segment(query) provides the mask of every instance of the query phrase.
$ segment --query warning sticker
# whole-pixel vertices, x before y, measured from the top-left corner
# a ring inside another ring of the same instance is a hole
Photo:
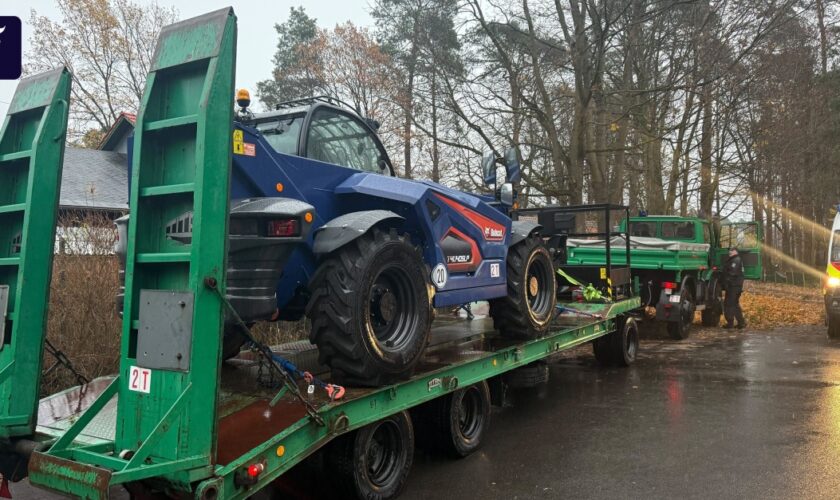
[[[243,154],[247,156],[255,156],[255,144],[253,143],[244,143],[244,150]]]
[[[243,143],[244,138],[242,130],[233,130],[233,153],[236,154],[241,154],[239,155],[245,154],[244,141]]]

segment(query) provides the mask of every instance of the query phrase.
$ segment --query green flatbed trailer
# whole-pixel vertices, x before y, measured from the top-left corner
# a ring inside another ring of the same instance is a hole
[[[701,312],[703,326],[718,326],[723,311],[721,275],[718,270],[726,259],[729,246],[737,246],[743,262],[747,279],[760,279],[762,275],[761,246],[761,227],[754,222],[740,223],[722,223],[717,227],[709,221],[695,217],[663,216],[629,217],[630,226],[628,231],[626,217],[619,225],[618,233],[629,234],[629,255],[631,276],[636,293],[641,297],[643,306],[648,307],[656,321],[666,322],[669,334],[676,339],[683,339],[689,336],[696,312]],[[609,249],[603,240],[569,239],[566,264],[570,266],[604,266],[609,260],[615,265],[627,265],[627,254],[624,244],[611,245]]]
[[[324,450],[328,456],[340,455],[345,480],[362,469],[374,435],[402,426],[385,447],[390,455],[410,453],[413,446],[410,411],[419,411],[417,424],[425,424],[422,409],[435,404],[450,412],[466,411],[451,402],[465,400],[467,393],[489,412],[491,386],[497,401],[510,375],[530,369],[553,354],[591,341],[598,362],[625,365],[634,361],[639,341],[632,313],[640,308],[639,298],[630,296],[600,303],[564,302],[547,335],[527,342],[499,338],[487,320],[436,322],[426,357],[409,380],[379,388],[349,388],[343,398],[333,401],[321,391],[309,395],[307,383],[277,387],[263,382],[264,365],[248,359],[222,363],[221,349],[225,307],[226,251],[229,198],[233,80],[236,43],[236,19],[229,7],[166,27],[161,34],[137,120],[131,190],[132,215],[128,228],[121,360],[119,374],[43,399],[37,413],[38,427],[28,435],[0,440],[0,469],[11,456],[15,470],[3,473],[15,480],[26,475],[38,487],[81,498],[107,498],[113,486],[123,485],[137,498],[162,496],[207,499],[247,498],[272,484],[292,467],[338,438],[345,444]],[[168,220],[192,210],[192,243],[175,247],[164,236]],[[398,495],[411,462],[407,458],[387,488],[377,493],[380,499]],[[38,383],[38,372],[8,375],[13,388]],[[464,440],[459,418],[449,418],[444,441]],[[45,305],[46,290],[34,302]],[[34,408],[28,418],[35,421]]]
[[[164,482],[194,498],[245,498],[268,486],[295,466],[339,436],[378,422],[391,415],[420,407],[458,390],[489,381],[495,395],[501,390],[505,374],[586,342],[615,343],[622,334],[636,335],[621,329],[634,324],[627,314],[640,307],[638,299],[628,299],[612,304],[566,304],[588,314],[603,315],[603,319],[570,315],[560,316],[548,336],[528,342],[512,342],[498,336],[489,319],[437,321],[433,329],[429,348],[415,375],[405,382],[382,388],[350,388],[341,401],[331,401],[320,391],[310,401],[326,424],[321,425],[308,415],[305,406],[289,393],[275,401],[278,390],[263,387],[258,383],[256,363],[248,361],[222,365],[217,418],[216,451],[212,467],[190,484],[169,483],[172,473],[154,462],[135,471],[125,470],[125,461],[108,454],[96,461],[86,450],[113,450],[114,432],[118,403],[109,397],[121,383],[120,378],[94,380],[85,397],[88,405],[94,393],[100,393],[98,401],[110,400],[102,412],[92,408],[81,415],[58,411],[61,418],[42,421],[38,428],[38,441],[51,444],[51,451],[33,454],[29,464],[30,481],[37,486],[81,498],[107,498],[109,487],[124,483],[133,492]],[[79,397],[79,388],[43,400],[41,412],[45,415],[76,405]],[[255,463],[266,467],[254,484],[245,486],[237,481]],[[74,428],[82,430],[64,450],[54,444]],[[600,353],[602,363],[615,354]],[[306,394],[305,384],[301,381],[300,390]]]

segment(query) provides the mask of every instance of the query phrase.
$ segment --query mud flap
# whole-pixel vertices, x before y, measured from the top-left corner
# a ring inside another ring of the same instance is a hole
[[[71,492],[83,499],[97,500],[109,498],[109,488],[113,471],[41,453],[36,451],[32,456],[29,463],[29,472],[30,482],[39,487],[65,494]]]

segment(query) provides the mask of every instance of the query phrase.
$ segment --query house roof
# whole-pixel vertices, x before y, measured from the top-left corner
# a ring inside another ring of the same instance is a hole
[[[136,122],[136,114],[130,113],[122,112],[103,138],[97,148],[100,150],[113,150],[116,145],[120,140],[122,138],[133,130]]]
[[[65,150],[60,198],[60,209],[81,208],[107,210],[128,210],[128,194],[127,159],[125,154],[107,151],[77,148],[68,146]]]

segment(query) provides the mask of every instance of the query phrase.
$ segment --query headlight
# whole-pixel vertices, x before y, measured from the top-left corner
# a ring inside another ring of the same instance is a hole
[[[839,286],[840,286],[840,278],[832,276],[828,278],[826,282],[826,286],[830,288],[835,288]]]

